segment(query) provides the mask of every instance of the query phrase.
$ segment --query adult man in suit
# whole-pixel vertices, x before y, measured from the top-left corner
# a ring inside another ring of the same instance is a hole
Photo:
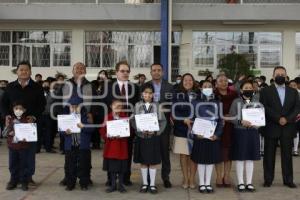
[[[284,185],[291,188],[297,188],[293,181],[292,145],[293,139],[297,133],[295,120],[300,109],[298,92],[296,90],[285,86],[286,77],[287,77],[286,69],[282,66],[274,67],[273,76],[276,84],[263,89],[260,95],[260,102],[265,106],[266,120],[266,125],[263,133],[265,138],[264,159],[263,163],[264,167],[264,187],[271,187],[274,177],[275,160],[276,152],[276,148],[279,139],[280,142],[281,154],[281,162],[283,181]]]
[[[115,68],[116,72],[116,80],[108,83],[108,84],[104,86],[103,93],[104,97],[104,101],[107,106],[109,109],[111,104],[114,99],[121,99],[124,103],[124,110],[128,115],[129,116],[132,112],[136,103],[139,101],[140,97],[139,90],[138,86],[133,83],[129,82],[130,68],[129,64],[125,61],[121,61],[117,63]],[[124,183],[127,187],[132,185],[132,183],[130,179],[131,173],[132,152],[133,146],[133,137],[129,138],[128,147],[129,159],[128,166],[129,171],[125,174],[124,179]],[[106,184],[109,184],[109,180],[108,183]]]
[[[170,111],[166,111],[171,109],[171,102],[173,91],[173,85],[172,85],[162,78],[163,76],[163,67],[161,64],[155,63],[151,65],[151,69],[150,73],[152,78],[152,80],[144,84],[152,84],[155,91],[154,92],[154,102],[158,102],[162,107],[167,120],[167,125],[165,129],[161,135],[161,149],[162,165],[161,176],[164,183],[165,188],[171,188],[172,186],[171,181],[170,183],[169,176],[171,171],[170,154],[169,150],[170,144],[170,134],[171,130],[170,119]]]

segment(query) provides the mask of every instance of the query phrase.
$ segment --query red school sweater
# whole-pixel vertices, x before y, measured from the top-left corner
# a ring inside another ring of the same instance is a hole
[[[106,159],[127,160],[128,158],[128,138],[111,139],[107,137],[107,130],[106,121],[109,121],[114,120],[112,112],[106,116],[101,128],[100,127],[99,132],[101,136],[104,140],[105,142],[104,146],[103,157]],[[127,115],[123,113],[120,113],[120,119],[125,118],[127,118]]]

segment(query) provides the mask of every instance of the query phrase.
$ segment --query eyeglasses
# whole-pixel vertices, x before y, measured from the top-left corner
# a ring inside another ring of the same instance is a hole
[[[119,70],[119,72],[124,73],[130,73],[130,70]]]

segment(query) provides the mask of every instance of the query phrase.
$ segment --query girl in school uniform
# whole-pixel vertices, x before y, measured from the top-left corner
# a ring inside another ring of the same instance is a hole
[[[118,191],[122,193],[127,192],[124,186],[123,179],[124,181],[124,175],[128,170],[128,138],[111,138],[107,136],[107,130],[106,123],[107,121],[116,120],[124,118],[128,118],[126,114],[122,112],[123,106],[123,102],[119,100],[113,100],[111,106],[112,111],[106,116],[104,122],[102,126],[99,130],[101,135],[105,142],[104,146],[103,157],[104,157],[103,164],[103,170],[108,172],[110,178],[111,184],[106,191],[108,194],[117,190],[117,178],[118,180]]]
[[[258,127],[253,126],[250,122],[242,119],[241,114],[238,110],[250,108],[263,108],[262,106],[254,96],[253,85],[251,81],[247,81],[242,83],[240,87],[240,97],[236,98],[233,102],[230,109],[230,116],[235,118],[231,121],[234,125],[234,129],[232,137],[232,149],[231,154],[232,160],[236,161],[236,170],[238,182],[237,188],[239,192],[249,191],[250,192],[254,192],[255,188],[252,183],[253,172],[254,168],[254,161],[260,160],[260,140],[259,136]],[[246,186],[244,180],[244,165],[246,169]]]
[[[214,191],[211,185],[211,178],[213,170],[214,165],[222,161],[221,150],[220,137],[222,133],[223,124],[222,120],[219,115],[215,116],[209,113],[218,113],[219,109],[219,103],[216,99],[214,95],[213,90],[212,83],[207,80],[203,82],[201,90],[201,98],[193,102],[195,110],[195,114],[196,118],[202,118],[216,122],[216,128],[214,134],[209,138],[203,138],[202,136],[198,135],[194,137],[194,142],[192,151],[191,158],[194,162],[198,164],[199,185],[198,189],[200,193],[205,193],[203,192],[211,193]],[[204,103],[206,103],[202,105],[198,104]]]
[[[141,171],[143,183],[140,189],[140,193],[145,193],[149,191],[153,194],[158,193],[157,188],[155,185],[155,179],[156,175],[157,167],[161,162],[160,139],[160,135],[163,131],[166,126],[166,120],[163,112],[159,112],[159,104],[153,102],[153,96],[154,90],[153,86],[149,84],[143,87],[141,91],[142,93],[142,101],[138,102],[135,107],[134,115],[152,113],[156,113],[158,117],[159,127],[159,131],[155,132],[141,131],[136,128],[135,120],[132,120],[132,124],[136,131],[136,136],[134,154],[134,163],[141,163]],[[148,171],[150,178],[150,184],[148,181]]]

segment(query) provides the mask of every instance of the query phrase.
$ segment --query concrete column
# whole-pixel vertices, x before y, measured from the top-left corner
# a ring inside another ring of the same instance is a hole
[[[290,29],[285,29],[287,30],[283,31],[283,40],[282,57],[283,55],[282,64],[285,68],[286,67],[288,75],[292,78],[296,77],[299,73],[299,70],[296,70],[296,63],[295,59],[296,51],[296,47],[295,43],[296,39],[296,34],[294,30]]]
[[[73,29],[72,32],[72,41],[71,58],[71,63],[72,65],[77,62],[83,62],[84,64],[84,30],[82,29]]]

